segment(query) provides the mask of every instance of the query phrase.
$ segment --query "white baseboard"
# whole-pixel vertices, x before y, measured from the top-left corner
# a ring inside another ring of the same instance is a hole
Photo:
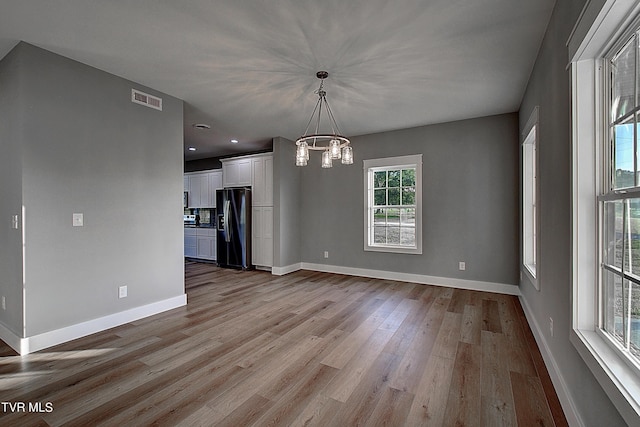
[[[432,276],[416,274],[357,268],[309,263],[302,262],[299,269],[301,269],[358,276],[381,279],[433,285],[465,289],[491,292],[519,296],[520,292],[519,287],[514,284],[507,284],[451,278]]]
[[[22,354],[20,350],[21,348],[21,342],[22,338],[20,337],[0,323],[0,339],[3,341],[17,352]]]
[[[298,263],[287,266],[281,267],[272,267],[271,271],[273,275],[277,275],[280,276],[288,274],[302,269],[302,263]]]
[[[186,305],[187,301],[186,293],[175,297],[127,310],[66,327],[25,338],[19,337],[0,324],[0,338],[21,355],[28,354],[95,333],[99,332],[159,313]]]
[[[572,426],[585,426],[578,412],[566,382],[553,356],[548,345],[543,332],[532,313],[529,306],[521,296],[520,301],[527,319],[535,338],[557,394],[569,425]]]

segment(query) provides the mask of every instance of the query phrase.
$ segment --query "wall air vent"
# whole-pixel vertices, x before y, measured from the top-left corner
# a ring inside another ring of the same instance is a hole
[[[162,111],[162,99],[145,93],[135,89],[132,89],[131,97],[131,101],[135,103],[143,105]]]

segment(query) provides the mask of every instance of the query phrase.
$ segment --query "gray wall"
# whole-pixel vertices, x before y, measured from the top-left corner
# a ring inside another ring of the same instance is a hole
[[[20,86],[20,66],[19,57],[15,52],[11,52],[0,63],[0,296],[6,297],[6,310],[0,310],[0,322],[17,336],[22,336],[23,303],[22,296],[22,253],[21,248],[22,236],[20,230],[11,229],[11,216],[20,214],[22,203],[21,167],[22,151],[19,142],[19,132],[25,119],[17,113],[21,109]]]
[[[273,140],[274,166],[274,267],[286,267],[302,262],[300,249],[301,241],[301,220],[300,216],[301,194],[301,169],[295,166],[295,143],[279,136]]]
[[[302,170],[302,257],[304,262],[427,275],[516,285],[518,281],[518,114],[507,114],[368,135],[353,137],[354,165],[348,166],[334,162],[333,169],[320,168],[320,153],[312,153],[309,165]],[[423,153],[423,255],[415,255],[365,252],[363,248],[364,228],[364,195],[363,160]],[[466,261],[466,271],[458,271],[458,261]],[[324,251],[329,251],[329,259],[323,259]],[[293,153],[287,159],[293,164]]]
[[[181,209],[183,162],[182,149],[182,101],[24,43],[20,43],[11,54],[19,57],[20,116],[25,122],[17,138],[22,150],[22,190],[25,213],[25,336],[31,336],[184,294],[183,231]],[[163,112],[135,104],[130,101],[132,87],[163,98]],[[84,227],[72,227],[72,213],[84,213]],[[122,285],[128,285],[128,298],[118,299],[118,288]]]
[[[520,110],[520,124],[524,127],[534,107],[539,105],[539,195],[538,206],[540,218],[539,241],[540,248],[537,269],[540,288],[539,293],[527,280],[525,274],[521,286],[522,297],[545,335],[545,339],[571,394],[583,421],[590,426],[609,426],[624,425],[623,421],[593,376],[569,341],[571,325],[571,169],[570,74],[566,67],[569,60],[565,43],[586,1],[580,0],[557,2],[523,100]],[[548,327],[550,316],[554,321],[554,337],[550,336]]]

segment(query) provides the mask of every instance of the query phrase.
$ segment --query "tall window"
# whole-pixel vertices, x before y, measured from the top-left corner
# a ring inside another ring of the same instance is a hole
[[[567,44],[571,61],[572,111],[572,327],[569,337],[572,343],[628,425],[640,425],[640,361],[638,356],[639,296],[638,292],[639,216],[640,185],[638,173],[638,87],[640,82],[638,74],[638,31],[640,27],[640,3],[626,0],[609,0],[605,3],[588,2]]]
[[[604,190],[599,197],[602,208],[601,232],[602,240],[601,303],[602,329],[626,355],[640,365],[640,169],[638,163],[639,145],[638,136],[639,132],[640,98],[638,91],[640,80],[638,45],[638,30],[622,40],[605,59],[607,84],[608,136],[605,149],[607,159]]]
[[[534,285],[538,290],[538,283],[536,278],[537,272],[536,268],[537,264],[537,231],[538,227],[537,222],[537,161],[536,157],[538,128],[538,110],[536,106],[530,119],[525,128],[524,133],[525,137],[522,146],[523,154],[522,199],[523,205],[522,210],[523,260],[523,264],[533,280]]]
[[[414,155],[380,159],[364,160],[365,204],[365,233],[364,250],[378,251],[422,254],[421,219],[421,207],[422,155]]]

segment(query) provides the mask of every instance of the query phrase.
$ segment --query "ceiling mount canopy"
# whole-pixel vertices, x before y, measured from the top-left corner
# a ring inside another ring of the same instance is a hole
[[[328,168],[332,167],[332,160],[340,159],[343,164],[353,164],[353,154],[349,139],[344,136],[340,135],[337,124],[328,103],[326,97],[326,93],[323,88],[324,80],[330,74],[326,71],[318,71],[316,74],[317,78],[321,80],[319,89],[315,92],[319,97],[308,123],[303,136],[296,140],[296,166],[306,166],[309,158],[309,151],[322,151],[322,168]],[[331,131],[322,133],[320,129],[323,108],[331,129]],[[311,125],[315,118],[315,130],[313,134],[308,134]]]

